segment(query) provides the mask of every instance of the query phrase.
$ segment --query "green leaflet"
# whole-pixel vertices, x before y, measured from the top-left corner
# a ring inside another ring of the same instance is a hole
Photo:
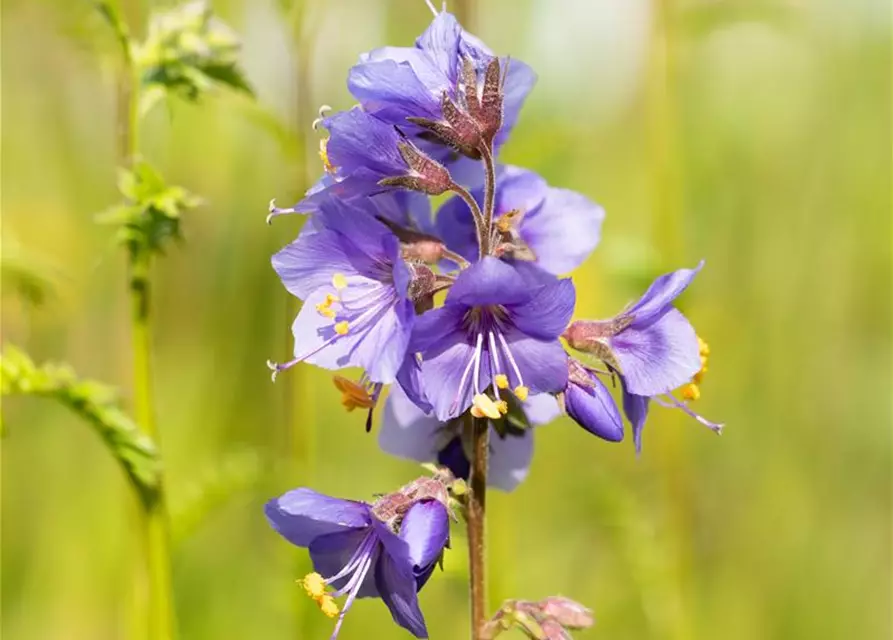
[[[139,159],[132,169],[119,169],[118,187],[125,201],[99,214],[97,218],[98,222],[119,225],[118,241],[129,247],[134,256],[144,256],[163,252],[166,240],[180,238],[180,221],[182,212],[199,206],[201,199],[179,186],[168,186],[161,175],[145,161]]]
[[[0,394],[5,395],[32,395],[54,399],[67,407],[84,419],[94,428],[127,474],[131,482],[144,499],[151,498],[158,484],[160,463],[155,445],[149,437],[141,433],[134,421],[118,407],[116,394],[112,388],[96,381],[80,379],[68,365],[60,363],[48,363],[38,367],[24,351],[6,344],[0,356]]]

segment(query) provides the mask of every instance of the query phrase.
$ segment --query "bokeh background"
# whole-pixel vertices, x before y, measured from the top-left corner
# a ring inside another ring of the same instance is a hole
[[[708,265],[682,300],[684,310],[713,349],[699,410],[728,426],[721,438],[675,412],[655,410],[638,460],[629,441],[616,446],[597,440],[565,419],[539,430],[531,476],[513,495],[492,494],[489,538],[492,606],[507,597],[571,596],[594,608],[599,622],[578,637],[624,639],[887,638],[891,636],[891,7],[886,0],[487,0],[454,6],[490,47],[531,63],[540,77],[503,157],[594,198],[608,210],[600,247],[576,275],[580,317],[607,317],[635,297],[655,274],[705,258]],[[216,0],[213,7],[244,36],[242,61],[259,101],[221,91],[194,105],[173,101],[153,113],[143,133],[143,151],[168,177],[207,199],[184,223],[186,239],[155,266],[155,379],[175,538],[173,568],[181,638],[325,638],[332,627],[293,581],[308,570],[306,557],[272,533],[261,514],[263,501],[299,484],[358,499],[392,489],[418,473],[418,466],[382,455],[359,414],[343,414],[328,375],[304,366],[271,383],[264,362],[290,353],[289,322],[296,309],[269,266],[270,254],[297,234],[297,217],[263,225],[269,198],[292,203],[320,169],[310,123],[319,104],[349,107],[345,72],[359,53],[385,43],[409,44],[431,18],[422,0],[333,0],[294,7],[271,0]],[[3,340],[26,348],[35,358],[69,361],[81,374],[116,384],[129,407],[131,380],[125,262],[108,228],[95,225],[93,215],[115,202],[116,43],[88,1],[2,0],[2,250],[26,252],[56,282],[51,296],[37,309],[22,302],[12,286],[3,287]],[[6,639],[128,638],[133,576],[139,561],[133,495],[96,435],[68,411],[45,400],[16,398],[5,401],[2,453],[2,636]],[[457,526],[444,569],[420,595],[433,638],[467,637],[465,534]],[[360,601],[345,622],[342,638],[404,637],[380,602]],[[135,32],[151,8],[145,0],[123,6]]]

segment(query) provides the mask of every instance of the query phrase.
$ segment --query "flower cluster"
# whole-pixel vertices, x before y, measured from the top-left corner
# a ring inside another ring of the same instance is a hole
[[[624,421],[610,387],[616,387],[638,451],[650,402],[681,409],[716,431],[722,428],[691,411],[706,367],[708,348],[673,304],[701,268],[684,269],[659,277],[640,299],[610,320],[573,320],[576,289],[566,274],[582,264],[599,243],[604,210],[581,194],[551,185],[530,170],[498,163],[498,152],[515,124],[536,77],[526,64],[496,55],[443,10],[411,47],[386,47],[363,54],[349,73],[348,86],[358,105],[340,113],[322,109],[314,126],[329,133],[319,144],[324,175],[293,208],[270,207],[270,218],[301,212],[308,219],[296,240],[273,256],[273,266],[288,291],[304,302],[293,326],[294,359],[269,364],[274,376],[302,361],[331,370],[360,368],[360,379],[334,376],[345,408],[367,410],[367,431],[385,387],[390,385],[379,438],[385,452],[425,462],[437,462],[459,478],[469,477],[472,420],[487,420],[490,428],[489,484],[509,491],[525,478],[532,456],[532,428],[565,413],[586,430],[610,442],[624,439]],[[309,547],[318,572],[303,583],[325,612],[338,611],[325,587],[347,597],[346,610],[357,596],[380,595],[400,624],[421,638],[424,630],[409,575],[420,589],[443,545],[417,541],[415,533],[432,526],[443,541],[448,520],[439,514],[436,524],[417,525],[415,513],[439,508],[416,501],[399,521],[384,525],[374,505],[333,501],[301,488],[272,503],[267,512],[275,527],[293,543]],[[429,196],[449,195],[434,216]]]

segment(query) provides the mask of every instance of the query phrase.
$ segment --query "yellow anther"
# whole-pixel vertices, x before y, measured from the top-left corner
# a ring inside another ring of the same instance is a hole
[[[494,381],[496,385],[499,389],[507,389],[509,386],[509,382],[507,376],[504,374],[498,374],[494,376]]]
[[[695,401],[700,398],[700,391],[698,385],[695,383],[688,383],[681,387],[681,393],[682,397],[686,400]]]
[[[316,601],[321,611],[329,618],[335,618],[340,612],[339,607],[332,596],[326,594],[317,599]]]
[[[342,394],[341,403],[347,411],[351,411],[357,408],[372,409],[375,405],[375,401],[369,393],[366,388],[346,378],[337,375],[333,377],[333,381],[336,387]]]
[[[693,376],[693,382],[698,385],[702,383],[704,375],[708,369],[704,368],[703,368]]]
[[[507,402],[503,400],[500,400],[495,403],[501,415],[506,415],[508,412],[508,406]]]
[[[322,161],[324,168],[326,172],[331,174],[335,173],[335,167],[331,163],[328,156],[327,149],[327,145],[328,139],[324,138],[320,140],[319,147],[319,155]]]
[[[347,334],[349,330],[349,325],[348,321],[340,321],[334,325],[335,332],[342,336]]]
[[[520,214],[520,210],[514,209],[502,215],[495,223],[497,230],[502,233],[508,233],[513,227],[517,219]]]
[[[336,314],[329,306],[323,303],[319,303],[316,305],[316,309],[319,314],[327,318],[331,319],[335,318]]]
[[[341,273],[337,273],[333,275],[332,282],[333,287],[338,290],[341,290],[347,287],[347,280],[345,276]]]
[[[701,356],[708,356],[710,353],[710,349],[708,343],[707,343],[699,337],[698,338],[699,352]]]
[[[309,596],[314,599],[322,598],[326,593],[326,583],[323,577],[319,573],[313,572],[306,575],[300,582]]]
[[[526,401],[529,394],[529,390],[526,386],[520,385],[513,390],[515,396],[521,401]]]
[[[474,417],[480,418],[485,416],[491,419],[499,419],[501,416],[498,406],[489,396],[483,394],[479,394],[474,397],[471,412]]]

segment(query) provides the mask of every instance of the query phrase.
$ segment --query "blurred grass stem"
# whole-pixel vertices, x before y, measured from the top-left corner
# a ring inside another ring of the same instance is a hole
[[[167,517],[163,475],[159,480],[157,489],[152,494],[140,493],[140,505],[147,576],[147,587],[145,611],[147,637],[151,640],[167,640],[174,637],[174,616],[171,588],[169,523]],[[150,319],[151,299],[150,277],[151,255],[144,251],[131,250],[129,256],[129,291],[131,302],[134,402],[136,421],[159,448],[159,435],[154,417],[151,351],[152,344]],[[122,84],[119,132],[122,164],[132,168],[138,155],[140,118],[139,105],[140,78],[129,50],[125,50],[125,64]]]

